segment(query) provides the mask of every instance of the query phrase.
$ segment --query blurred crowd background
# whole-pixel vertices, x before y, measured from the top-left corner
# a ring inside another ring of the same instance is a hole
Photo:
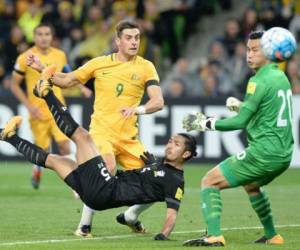
[[[235,10],[235,4],[239,1],[229,0],[118,0],[14,0],[0,0],[0,96],[10,96],[11,73],[17,56],[31,46],[33,41],[33,29],[41,22],[51,23],[56,31],[53,46],[66,51],[71,68],[75,69],[91,58],[111,53],[116,49],[113,42],[114,32],[114,27],[121,19],[128,18],[137,20],[141,28],[142,33],[141,44],[139,54],[154,63],[160,75],[161,83],[165,96],[170,98],[211,97],[234,95],[242,98],[248,78],[252,73],[248,68],[246,62],[246,47],[245,42],[249,33],[254,30],[265,30],[274,26],[279,26],[287,28],[294,34],[298,42],[300,38],[300,0],[245,0],[247,5],[242,12]],[[297,54],[290,62],[280,65],[286,72],[291,81],[294,94],[300,94],[300,59]],[[222,27],[222,34],[214,34],[214,32],[204,32],[202,37],[209,40],[209,45],[202,54],[196,53],[200,49],[203,23],[211,23],[209,29],[213,30],[217,27]],[[195,36],[199,37],[199,45],[188,48],[190,39]],[[228,13],[235,13],[221,22],[215,22],[216,17]],[[204,19],[211,22],[203,22]],[[188,54],[188,50],[193,52]]]

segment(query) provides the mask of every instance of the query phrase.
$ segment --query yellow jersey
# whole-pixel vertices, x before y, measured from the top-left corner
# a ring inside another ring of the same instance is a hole
[[[43,114],[43,120],[51,119],[52,116],[44,100],[36,97],[33,93],[33,89],[40,77],[40,73],[30,67],[26,65],[26,58],[29,52],[34,54],[38,56],[41,61],[43,65],[47,66],[48,65],[55,64],[57,67],[57,71],[61,71],[67,64],[67,59],[65,53],[61,50],[51,47],[46,54],[41,53],[35,46],[26,51],[19,55],[17,59],[14,67],[14,71],[19,74],[24,75],[25,82],[27,91],[27,95],[29,102],[36,106],[38,106]],[[61,89],[58,87],[54,86],[53,91],[60,101],[64,103],[64,100]]]
[[[144,93],[147,82],[154,80],[154,81],[159,82],[159,78],[156,70],[153,64],[149,61],[139,56],[134,57],[132,61],[124,62],[118,61],[116,58],[116,53],[109,55],[95,58],[89,61],[81,67],[74,71],[75,76],[80,82],[84,84],[91,78],[95,78],[94,86],[95,90],[94,112],[91,118],[90,130],[99,131],[103,131],[107,134],[121,138],[128,139],[136,137],[138,131],[137,128],[137,116],[135,116],[125,119],[120,112],[123,107],[137,107],[140,103]]]

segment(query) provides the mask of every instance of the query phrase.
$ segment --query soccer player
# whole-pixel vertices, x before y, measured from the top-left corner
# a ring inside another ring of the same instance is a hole
[[[202,179],[201,186],[201,206],[204,218],[207,225],[207,235],[201,238],[185,241],[184,246],[225,246],[225,241],[220,229],[220,221],[222,206],[220,191],[227,188],[243,186],[249,197],[250,202],[264,228],[264,235],[254,243],[275,244],[283,244],[284,240],[277,232],[274,226],[270,203],[267,196],[262,187],[284,172],[289,167],[292,157],[294,140],[292,133],[292,93],[289,81],[283,71],[278,68],[277,64],[271,63],[262,52],[260,42],[263,32],[257,31],[250,34],[247,44],[247,62],[249,66],[256,73],[249,80],[243,103],[234,97],[227,98],[227,108],[239,112],[236,116],[224,119],[207,118],[201,113],[186,116],[183,121],[184,128],[188,131],[192,130],[203,131],[210,130],[229,131],[241,129],[246,129],[248,136],[248,146],[244,151],[228,158],[209,171]]]
[[[41,74],[27,65],[27,58],[34,54],[38,56],[44,65],[50,65],[55,63],[58,71],[70,71],[67,62],[66,56],[64,52],[58,49],[51,47],[51,43],[53,38],[52,28],[47,24],[39,24],[34,30],[34,46],[18,56],[17,60],[14,67],[11,89],[12,92],[21,103],[28,109],[30,116],[29,120],[35,143],[44,150],[48,150],[51,145],[52,137],[57,143],[60,154],[65,155],[70,154],[70,147],[68,138],[58,129],[53,119],[44,102],[33,95],[32,90]],[[33,166],[32,179],[32,184],[35,189],[39,188],[41,173],[41,168],[38,166]],[[64,102],[63,96],[60,88],[54,86],[53,90],[59,99]],[[27,93],[25,93],[20,85],[25,81]]]
[[[139,169],[144,165],[139,156],[146,150],[138,138],[137,116],[140,115],[153,113],[162,109],[164,104],[162,93],[159,83],[159,77],[153,64],[149,61],[137,55],[140,42],[140,31],[138,25],[134,22],[124,20],[120,22],[116,27],[116,37],[115,41],[118,48],[118,52],[105,56],[98,57],[89,61],[81,67],[74,71],[69,73],[55,73],[52,79],[53,84],[62,88],[68,88],[77,85],[85,84],[89,79],[94,78],[95,91],[94,112],[91,118],[90,133],[106,164],[107,169],[112,175],[115,174],[117,162],[126,170]],[[147,204],[134,206],[117,216],[117,222],[130,226],[134,232],[144,232],[145,228],[138,219],[138,215],[151,205]],[[93,210],[84,205],[81,220],[75,234],[79,236],[91,237],[91,227],[93,215]],[[149,99],[145,105],[140,105],[141,100],[146,89]],[[34,67],[37,65],[38,58],[32,56],[30,64]]]
[[[166,201],[167,207],[166,218],[162,228],[161,232],[154,237],[155,240],[167,240],[169,235],[174,227],[184,188],[183,163],[189,159],[196,155],[196,143],[195,139],[187,134],[178,134],[174,136],[168,141],[165,151],[165,157],[163,162],[147,165],[143,168],[138,170],[131,170],[119,173],[116,176],[110,175],[104,161],[98,152],[97,148],[88,132],[77,124],[71,116],[68,110],[56,97],[47,81],[41,81],[35,90],[36,94],[43,98],[46,102],[58,126],[64,134],[68,136],[76,144],[77,150],[76,155],[77,163],[65,157],[48,153],[39,147],[19,137],[16,133],[16,129],[21,123],[21,117],[13,117],[0,132],[0,139],[9,143],[15,147],[26,159],[35,164],[54,170],[71,188],[77,192],[84,203],[93,209],[100,210],[128,205]]]

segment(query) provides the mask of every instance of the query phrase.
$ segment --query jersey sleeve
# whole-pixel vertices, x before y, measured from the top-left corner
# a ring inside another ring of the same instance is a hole
[[[258,84],[254,81],[250,81],[247,86],[245,97],[240,109],[240,111],[236,116],[224,119],[218,120],[216,122],[215,126],[216,130],[223,131],[229,131],[233,130],[242,129],[246,127],[248,123],[251,119],[253,115],[257,110],[266,92],[266,90],[263,84]]]
[[[15,63],[14,67],[14,71],[19,74],[22,75],[24,75],[27,69],[26,60],[25,56],[26,55],[23,54],[19,55]]]
[[[251,111],[252,112],[256,112],[263,98],[266,93],[266,89],[263,84],[257,84],[256,82],[252,81],[250,81],[247,86],[245,97],[242,106],[243,107]]]
[[[152,62],[148,61],[146,61],[145,67],[145,71],[144,71],[146,75],[145,76],[145,82],[146,86],[151,85],[150,83],[152,82],[156,82],[158,85],[159,81],[159,77],[154,65],[153,64]]]
[[[165,200],[167,205],[167,208],[172,208],[176,210],[180,210],[179,209],[184,192],[184,184],[183,182],[179,182],[169,181],[167,185],[166,192]]]
[[[84,84],[90,79],[94,77],[94,71],[99,68],[99,62],[98,58],[96,58],[89,61],[82,66],[78,68],[78,69],[74,71],[74,73],[76,77],[80,82]]]
[[[246,127],[248,123],[251,119],[253,115],[253,112],[246,108],[242,106],[239,113],[236,116],[219,120],[216,121],[215,126],[216,130],[223,131],[229,131],[241,129],[246,128]]]

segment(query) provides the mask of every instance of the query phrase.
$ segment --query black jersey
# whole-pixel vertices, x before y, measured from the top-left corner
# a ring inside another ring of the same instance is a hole
[[[179,209],[181,199],[183,195],[184,187],[184,180],[183,171],[179,170],[168,164],[163,164],[150,167],[146,166],[142,169],[124,172],[116,176],[115,194],[115,198],[111,201],[111,205],[115,206],[145,203],[149,203],[157,201],[165,201],[168,208],[173,208],[177,210]]]
[[[142,169],[123,172],[124,171],[119,172],[116,176],[110,176],[107,171],[100,157],[96,157],[83,164],[65,178],[65,182],[75,190],[76,190],[85,204],[94,209],[101,210],[128,205],[128,206],[136,204],[150,203],[160,201],[165,201],[168,208],[172,208],[178,210],[184,190],[184,180],[183,171],[179,170],[168,164],[161,163],[154,166],[146,166]]]

